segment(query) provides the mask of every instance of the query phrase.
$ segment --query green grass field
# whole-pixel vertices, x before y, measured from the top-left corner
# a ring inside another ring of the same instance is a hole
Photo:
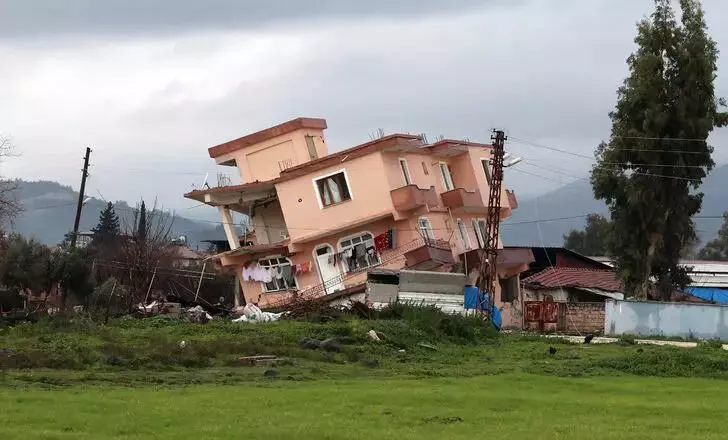
[[[724,398],[728,388],[728,353],[711,341],[692,349],[632,345],[627,337],[619,344],[573,344],[531,336],[498,334],[477,318],[453,317],[431,309],[399,307],[368,320],[349,316],[327,316],[257,325],[243,325],[220,321],[202,325],[164,319],[119,319],[105,325],[77,317],[0,327],[0,439],[117,439],[308,438],[316,439],[377,438],[430,438],[639,439],[728,439],[722,420],[728,406]],[[237,358],[257,354],[277,355],[282,360],[271,366],[246,366]],[[301,347],[301,338],[323,339],[336,336],[341,344],[334,350]],[[365,336],[373,328],[384,338],[379,343]]]
[[[724,397],[728,389],[728,383],[706,379],[604,378],[561,378],[527,375],[500,375],[469,378],[415,380],[411,379],[351,379],[340,381],[276,382],[266,385],[246,385],[230,386],[203,385],[174,388],[90,388],[58,390],[29,389],[0,391],[0,438],[7,440],[24,439],[213,439],[241,438],[342,439],[376,438],[381,439],[465,439],[480,438],[503,439],[725,439],[726,435],[723,421],[728,405]]]

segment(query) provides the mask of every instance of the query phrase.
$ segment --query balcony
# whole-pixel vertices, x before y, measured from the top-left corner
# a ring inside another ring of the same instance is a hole
[[[487,213],[487,205],[484,203],[480,193],[478,190],[470,191],[460,188],[456,188],[456,189],[442,193],[441,196],[444,206],[454,211],[457,211],[469,213]]]
[[[404,253],[407,268],[412,270],[429,271],[444,265],[456,263],[449,243],[443,240],[436,240],[422,239],[419,243],[410,250]]]
[[[390,192],[394,208],[397,211],[408,211],[422,207],[434,208],[440,205],[434,186],[427,189],[420,188],[416,185],[412,184],[399,188],[395,189]]]

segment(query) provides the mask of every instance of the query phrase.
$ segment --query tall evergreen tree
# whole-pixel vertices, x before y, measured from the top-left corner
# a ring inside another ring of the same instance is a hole
[[[120,224],[119,219],[115,211],[112,203],[108,202],[107,206],[101,211],[98,224],[91,230],[94,232],[93,245],[107,244],[111,244],[115,243],[120,235]]]
[[[596,151],[597,162],[592,171],[591,180],[596,198],[606,200],[614,226],[612,250],[627,295],[647,299],[651,276],[656,277],[662,298],[668,298],[674,287],[683,287],[690,279],[679,265],[680,254],[686,244],[697,239],[692,216],[700,210],[703,195],[696,190],[713,167],[712,150],[706,140],[713,128],[726,123],[726,114],[717,110],[725,101],[715,99],[714,86],[718,50],[714,41],[708,36],[702,8],[698,0],[680,0],[681,19],[679,24],[669,0],[655,0],[656,9],[651,17],[640,22],[635,40],[639,48],[627,60],[630,74],[619,89],[616,109],[611,113],[612,131],[610,140],[600,145]]]
[[[699,251],[698,256],[700,259],[719,261],[728,261],[728,210],[723,215],[723,223],[715,238],[709,242]]]
[[[142,200],[140,208],[137,226],[137,238],[142,241],[146,240],[147,232],[147,213],[144,200],[143,202]]]

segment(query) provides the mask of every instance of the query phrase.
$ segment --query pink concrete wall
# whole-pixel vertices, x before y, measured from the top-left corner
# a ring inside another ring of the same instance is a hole
[[[240,177],[240,183],[269,180],[280,176],[281,166],[289,167],[302,164],[311,161],[309,154],[305,136],[312,136],[316,147],[318,157],[322,157],[328,154],[328,150],[322,130],[310,129],[300,129],[281,136],[274,137],[264,142],[241,149],[217,158],[217,163],[221,163],[235,159]]]
[[[399,188],[405,185],[403,174],[400,166],[399,159],[406,159],[412,183],[423,189],[427,189],[434,185],[438,189],[439,171],[432,166],[433,160],[431,156],[409,153],[382,153],[382,157],[389,184],[391,189]],[[429,173],[425,174],[423,167],[423,162]]]
[[[312,173],[304,176],[276,184],[276,188],[291,239],[295,243],[319,235],[323,232],[339,228],[356,221],[387,215],[393,211],[389,182],[380,153],[373,154],[355,158]],[[317,196],[316,179],[344,169],[348,180],[351,200],[327,207],[321,207]]]

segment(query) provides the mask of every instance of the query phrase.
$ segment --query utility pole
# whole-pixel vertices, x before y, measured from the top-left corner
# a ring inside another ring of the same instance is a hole
[[[487,292],[488,298],[488,309],[485,314],[488,318],[494,303],[495,291],[498,281],[497,264],[501,203],[502,183],[503,179],[504,145],[506,137],[502,130],[494,130],[492,135],[493,145],[490,163],[491,167],[491,177],[486,224],[485,243],[481,256],[481,263],[479,277],[479,290]],[[484,304],[481,304],[481,311],[483,308]]]
[[[79,194],[76,213],[73,231],[71,239],[71,248],[75,248],[78,234],[80,220],[85,194],[85,190],[86,180],[88,176],[88,170],[91,148],[87,147],[84,162],[84,166],[82,172],[81,184]]]

